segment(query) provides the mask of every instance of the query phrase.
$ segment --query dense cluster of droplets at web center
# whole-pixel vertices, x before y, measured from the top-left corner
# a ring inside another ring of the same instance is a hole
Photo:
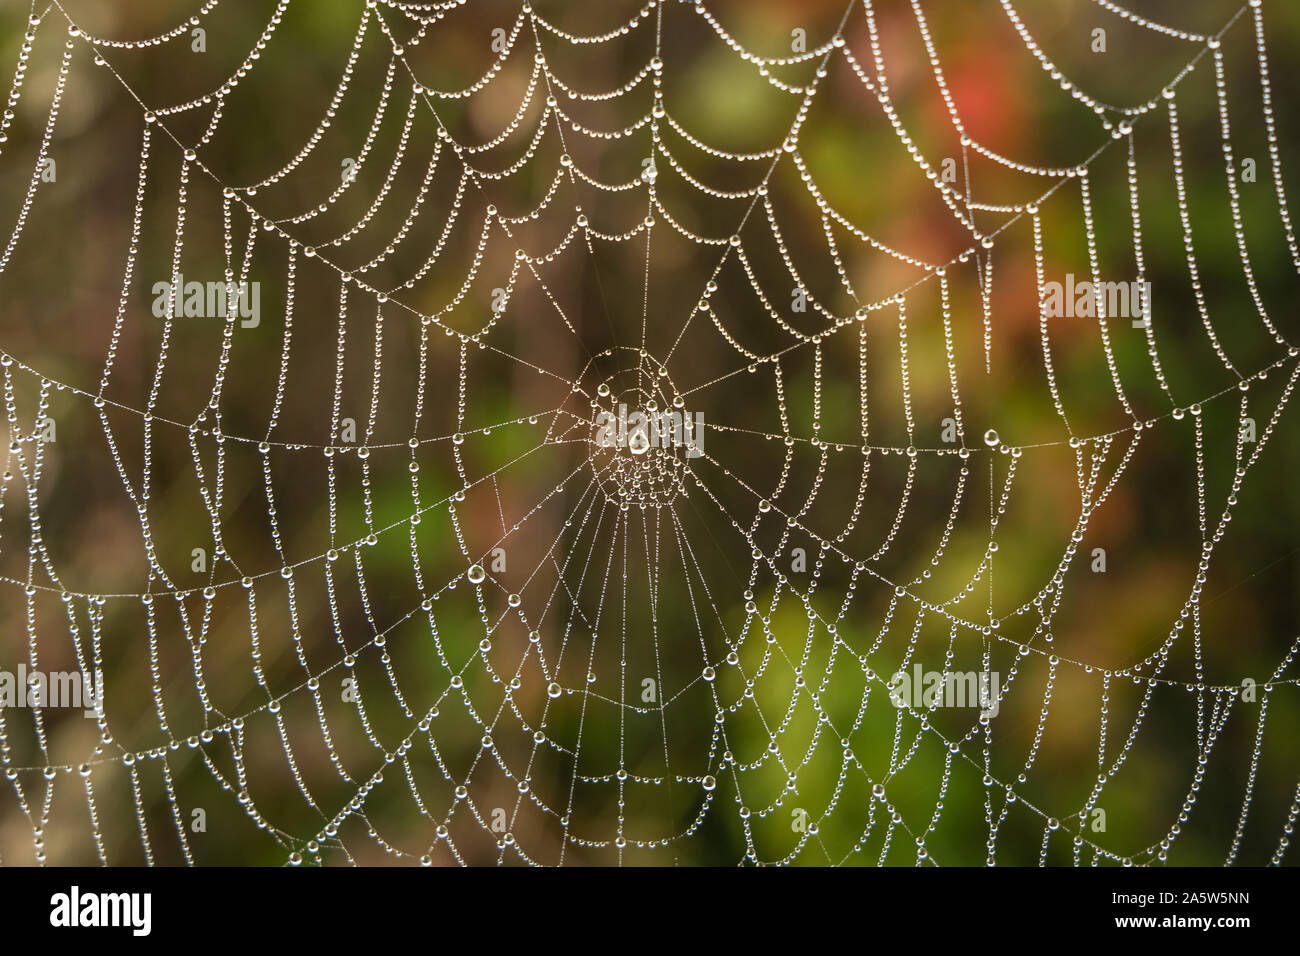
[[[61,661],[104,692],[88,718],[11,695],[0,709],[0,858],[4,862],[207,863],[231,846],[268,848],[278,861],[542,864],[701,861],[936,864],[1029,859],[1080,864],[1147,864],[1172,859],[1229,730],[1248,725],[1222,859],[1235,863],[1251,827],[1271,829],[1260,862],[1282,863],[1300,810],[1300,787],[1278,796],[1283,814],[1256,820],[1270,701],[1297,692],[1291,637],[1269,673],[1208,677],[1201,605],[1213,558],[1255,467],[1276,443],[1300,364],[1255,275],[1229,118],[1227,42],[1252,48],[1281,244],[1268,252],[1300,274],[1300,252],[1287,203],[1261,2],[1250,0],[1212,33],[1189,32],[1096,0],[1099,17],[1184,48],[1183,67],[1135,106],[1103,103],[1057,65],[1009,0],[984,4],[1022,44],[986,56],[1028,56],[1091,120],[1072,165],[1040,166],[1003,155],[966,128],[926,0],[895,4],[960,147],[955,178],[924,147],[894,95],[879,0],[851,0],[836,21],[779,57],[754,53],[707,3],[652,0],[615,23],[616,3],[586,14],[614,25],[591,36],[568,31],[528,2],[482,32],[493,62],[465,88],[432,87],[421,58],[474,3],[356,0],[354,35],[330,99],[296,153],[264,157],[272,172],[255,181],[230,179],[216,145],[292,23],[291,0],[279,0],[236,68],[184,103],[133,82],[133,59],[200,42],[225,9],[215,0],[162,34],[132,41],[89,34],[70,0],[34,0],[0,126],[0,168],[30,170],[0,251],[0,284],[21,283],[24,238],[70,226],[42,216],[42,203],[86,157],[59,151],[62,109],[77,81],[130,101],[140,145],[116,307],[95,315],[99,379],[67,380],[0,340],[8,445],[0,499],[2,586],[25,629],[0,636],[0,669]],[[1057,647],[1069,575],[1096,558],[1089,532],[1153,433],[1191,426],[1200,551],[1177,616],[1117,667]],[[1108,314],[1103,296],[1084,320],[1121,423],[1102,433],[1075,433],[1058,332],[1047,312],[1049,205],[1083,231],[1091,283],[1102,284],[1102,231],[1126,232],[1140,284],[1147,281],[1137,133],[1163,129],[1194,316],[1227,381],[1185,395],[1165,367],[1188,338],[1187,316],[1149,302],[1142,322]],[[866,231],[819,180],[805,128],[851,88],[934,196],[963,242],[951,257],[932,262]],[[1179,90],[1211,69],[1234,241],[1253,314],[1271,350],[1262,365],[1234,361],[1193,243]],[[1021,230],[1032,242],[1039,364],[1056,432],[1025,437],[969,399],[992,382],[1000,321],[994,255]],[[689,34],[693,48],[722,52],[784,105],[783,135],[760,152],[728,152],[673,112],[670,50]],[[132,592],[97,588],[84,527],[48,521],[41,494],[76,420],[107,464],[93,479],[126,506],[144,576]],[[1072,527],[1014,573],[1034,582],[1027,601],[993,604],[1000,529],[1036,455],[1069,461]],[[1141,743],[1152,722],[1190,748],[1182,794],[1157,833],[1097,827],[1115,782],[1142,787]],[[215,229],[226,290],[275,276],[256,321],[232,291],[200,346],[187,336],[184,283],[153,292],[154,279],[199,275],[186,244]],[[610,292],[620,320],[598,348],[560,270],[605,256],[635,258],[641,282]],[[1095,768],[1075,752],[1081,800],[1048,806],[1037,789],[1058,722],[1081,719],[1097,738]],[[202,539],[177,546],[159,502],[173,450],[187,459]],[[620,87],[583,91],[565,57],[620,46],[649,53]],[[674,275],[651,253],[680,243],[707,277],[677,313],[650,301]],[[495,136],[476,141],[457,118],[517,75],[524,88]],[[1126,217],[1099,223],[1096,161],[1124,152]],[[286,215],[274,199],[325,154],[341,179],[309,183],[319,200]],[[1014,203],[977,199],[977,163],[999,168],[1034,197]],[[203,402],[181,408],[168,391],[198,349],[207,362]],[[938,369],[950,437],[920,418],[918,379]],[[881,296],[863,292],[866,254],[909,279]],[[237,377],[251,340],[276,355],[271,379]],[[954,672],[981,675],[979,707],[950,706]],[[506,373],[534,382],[503,407],[481,398]],[[150,343],[139,402],[120,382],[142,341]],[[800,203],[822,244],[793,239],[785,202]],[[252,389],[266,396],[264,427],[230,411]],[[293,357],[322,336],[334,359],[304,372]],[[148,240],[171,238],[165,275],[146,274]],[[1230,447],[1211,443],[1211,411],[1229,406]],[[585,105],[630,117],[611,129],[581,119]],[[523,181],[538,195],[513,216],[503,195]],[[271,559],[245,554],[249,508]],[[360,99],[374,118],[358,132],[337,121]],[[17,135],[33,98],[49,104],[32,136]],[[973,513],[981,524],[979,554],[957,546]],[[550,347],[518,348],[519,329],[540,327]],[[818,292],[804,276],[815,264],[839,284]],[[1163,407],[1134,397],[1136,378],[1153,382]],[[646,161],[628,168],[601,156],[630,148]],[[919,508],[939,517],[933,533],[909,528]],[[1207,473],[1227,461],[1231,479],[1221,495]],[[915,541],[922,564],[888,563]],[[553,245],[530,244],[540,224],[553,226]],[[856,434],[831,429],[847,404]],[[707,183],[693,160],[727,171]],[[329,314],[301,305],[325,291]],[[1020,737],[1002,733],[1017,707]]]

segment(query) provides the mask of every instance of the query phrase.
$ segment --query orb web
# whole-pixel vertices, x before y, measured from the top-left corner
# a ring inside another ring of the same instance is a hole
[[[99,35],[84,4],[32,3],[0,132],[10,230],[0,260],[7,334],[0,357],[10,438],[0,515],[0,570],[11,608],[0,667],[74,673],[101,692],[90,712],[42,705],[0,707],[4,862],[996,864],[1282,863],[1300,804],[1285,726],[1295,717],[1294,615],[1261,616],[1245,640],[1212,602],[1263,570],[1233,516],[1261,522],[1250,479],[1278,465],[1299,366],[1287,301],[1300,261],[1289,210],[1261,2],[1192,30],[1105,1],[1069,5],[1095,53],[1094,20],[1121,47],[1092,89],[1076,50],[1035,4],[862,1],[747,17],[743,5],[668,2],[599,5],[358,2],[315,24],[302,5],[278,0],[263,22],[215,0],[144,40]],[[1207,228],[1220,231],[1236,258],[1197,256]],[[119,198],[77,223],[90,182]],[[86,150],[83,129],[98,109],[107,146]],[[317,40],[330,74],[292,62]],[[1047,84],[1033,102],[1007,95],[1029,82]]]

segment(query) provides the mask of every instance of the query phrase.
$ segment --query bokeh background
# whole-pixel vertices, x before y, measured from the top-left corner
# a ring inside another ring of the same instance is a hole
[[[984,865],[993,817],[997,863],[1160,862],[1203,864],[1269,862],[1282,838],[1300,774],[1294,670],[1300,543],[1295,410],[1284,408],[1233,506],[1194,616],[1183,617],[1201,557],[1199,467],[1212,534],[1235,475],[1242,396],[1262,435],[1296,364],[1259,321],[1234,237],[1210,55],[1176,87],[1188,203],[1204,296],[1222,347],[1243,375],[1271,370],[1244,394],[1209,342],[1189,279],[1164,105],[1135,122],[1132,140],[1163,390],[1141,331],[1112,325],[1114,366],[1143,430],[1136,448],[1094,321],[1049,319],[1053,369],[1071,433],[1055,410],[1045,366],[1028,216],[999,231],[990,261],[988,348],[975,258],[947,270],[963,440],[945,444],[942,423],[954,415],[939,282],[834,226],[834,243],[857,298],[840,281],[818,207],[788,154],[767,181],[779,246],[763,203],[725,196],[761,183],[772,160],[729,158],[780,147],[801,100],[771,83],[807,84],[821,58],[759,71],[718,33],[760,56],[787,57],[800,30],[810,50],[837,33],[845,5],[817,0],[709,3],[708,16],[672,1],[611,42],[571,44],[506,3],[473,0],[420,29],[432,6],[294,1],[214,117],[211,95],[256,47],[276,4],[226,0],[201,18],[205,51],[183,34],[142,50],[74,44],[49,151],[58,179],[40,185],[0,279],[0,323],[10,441],[50,415],[57,441],[11,453],[0,530],[0,667],[76,668],[97,643],[107,682],[105,727],[67,712],[6,711],[0,743],[0,859],[7,863],[437,863],[917,863]],[[798,137],[798,158],[831,208],[866,234],[916,261],[948,263],[971,243],[861,79],[834,54]],[[1098,119],[1038,65],[995,0],[921,3],[956,108],[973,140],[1024,164],[1072,168],[1111,138]],[[601,380],[631,390],[644,326],[646,349],[707,424],[705,451],[670,508],[618,510],[590,478],[589,402]],[[1204,45],[1155,32],[1085,0],[1024,0],[1017,15],[1065,76],[1106,104],[1137,105],[1157,96]],[[1253,158],[1257,179],[1238,183],[1253,275],[1278,333],[1294,342],[1296,272],[1278,215],[1250,9],[1222,39],[1234,166]],[[967,168],[909,2],[872,3],[895,118],[932,168]],[[0,159],[1,236],[20,220],[68,36],[62,12],[38,3],[39,25]],[[903,663],[1016,676],[997,718],[982,728],[971,709],[940,709],[928,719],[961,753],[898,712],[859,661],[885,676]],[[152,286],[171,277],[184,157],[181,144],[200,144],[185,181],[183,275],[219,281],[230,259],[260,286],[261,322],[230,334],[221,320],[154,317]],[[1102,277],[1135,278],[1126,139],[1118,139],[1088,167]],[[1265,0],[1262,9],[1283,172],[1300,165],[1295,108],[1300,7]],[[170,32],[197,3],[62,0],[65,13],[92,36],[126,41]],[[1047,279],[1091,272],[1077,180],[1040,204]],[[663,96],[652,210],[642,162],[652,154],[650,123],[610,136],[648,117],[654,75],[617,99],[588,100],[551,87],[564,120],[546,115],[547,79],[533,72],[539,46],[553,80],[583,94],[617,90],[644,71],[659,47]],[[1099,489],[1124,465],[1050,592],[1082,507],[1070,435],[1108,435]],[[1056,180],[1005,168],[967,151],[975,200],[1013,208],[1034,200]],[[559,30],[586,37],[618,28],[642,8],[536,0],[533,9]],[[796,287],[838,317],[907,289],[906,392],[896,305],[812,344],[793,337],[821,332],[826,316],[794,308]],[[1235,2],[1132,2],[1134,12],[1180,29],[1213,34],[1239,10]],[[147,108],[155,111],[137,251],[119,322]],[[0,3],[0,60],[17,64],[31,12],[27,2]],[[432,92],[477,84],[518,21],[523,24],[505,65],[469,97],[412,97],[411,75]],[[848,50],[874,72],[868,20],[857,2],[842,27]],[[995,637],[923,613],[884,580],[977,623],[1000,620]],[[984,445],[987,428],[1018,449],[989,571],[990,503],[1002,498],[1013,456]],[[465,565],[501,545],[507,561],[480,589],[464,581]],[[316,131],[354,51],[350,85],[313,150],[285,170]],[[1156,690],[1113,676],[1166,648]],[[1079,817],[1099,777],[1124,755],[1098,799],[1107,827]],[[391,293],[388,303],[341,281],[326,260]],[[312,215],[341,185],[343,161],[363,156],[356,183]],[[748,273],[723,249],[739,222]],[[1220,690],[1278,679],[1252,702]],[[712,278],[711,304],[729,339],[695,305]],[[871,566],[859,574],[804,529]],[[1013,215],[976,211],[977,228],[990,233]],[[341,448],[340,419],[357,422],[357,447]],[[1035,595],[1055,611],[1038,634]],[[284,231],[260,230],[244,203]]]

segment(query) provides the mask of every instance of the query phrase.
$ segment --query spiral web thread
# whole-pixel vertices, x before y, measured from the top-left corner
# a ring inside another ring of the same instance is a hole
[[[1206,677],[1200,603],[1212,558],[1255,465],[1275,440],[1300,367],[1255,278],[1241,210],[1225,83],[1226,41],[1241,38],[1256,51],[1275,211],[1296,272],[1300,259],[1283,183],[1260,4],[1245,4],[1214,35],[1182,31],[1097,0],[1108,19],[1186,44],[1188,66],[1137,106],[1104,104],[1067,79],[1007,0],[989,3],[1053,80],[1096,120],[1085,154],[1062,168],[1026,165],[983,144],[964,128],[922,0],[903,4],[962,153],[957,184],[913,138],[894,98],[873,0],[852,0],[833,32],[788,57],[751,53],[705,4],[650,2],[602,34],[575,35],[524,3],[490,69],[465,90],[425,86],[413,59],[467,3],[357,3],[358,27],[329,111],[369,94],[370,129],[344,138],[325,115],[298,152],[255,183],[220,179],[208,155],[236,91],[274,51],[291,0],[280,0],[242,66],[201,98],[168,107],[136,92],[114,60],[178,42],[223,13],[215,0],[169,32],[141,41],[90,37],[58,2],[34,6],[0,133],[9,131],[19,99],[50,93],[47,122],[27,153],[0,142],[0,163],[36,162],[0,261],[0,281],[13,284],[23,235],[41,228],[42,161],[55,153],[61,102],[80,68],[138,106],[140,147],[133,220],[116,312],[97,324],[107,344],[98,383],[57,380],[6,350],[1,361],[11,439],[0,514],[10,599],[23,605],[25,641],[5,637],[6,659],[34,670],[69,655],[83,676],[109,669],[102,712],[91,722],[50,709],[0,710],[7,825],[31,835],[27,856],[7,837],[5,862],[204,863],[211,834],[192,828],[192,810],[247,828],[282,862],[600,863],[729,859],[690,848],[707,838],[747,862],[944,864],[937,846],[959,849],[952,862],[999,862],[1007,829],[1042,862],[1146,864],[1167,859],[1192,819],[1224,728],[1248,725],[1226,860],[1236,862],[1249,825],[1275,827],[1268,861],[1282,863],[1300,803],[1300,789],[1280,797],[1286,819],[1253,819],[1270,700],[1295,692],[1292,642],[1248,703],[1239,680]],[[1101,434],[1076,434],[1045,308],[1047,204],[1076,209],[1093,281],[1101,279],[1097,231],[1129,230],[1138,282],[1145,274],[1136,136],[1146,125],[1165,130],[1199,329],[1226,377],[1189,398],[1165,375],[1160,333],[1188,318],[1155,302],[1144,329],[1102,313],[1093,324],[1122,424]],[[1052,640],[1068,577],[1089,561],[1089,531],[1150,434],[1194,431],[1200,555],[1159,645],[1111,668],[1058,651]],[[848,74],[965,240],[952,258],[932,263],[871,236],[821,190],[800,134]],[[211,394],[198,408],[169,407],[164,396],[182,318],[151,318],[140,265],[142,236],[172,235],[171,275],[184,274],[186,240],[209,225],[186,213],[198,193],[219,199],[226,282],[275,273],[284,309],[255,330],[242,327],[234,303],[207,351]],[[94,480],[118,484],[138,524],[146,575],[137,593],[101,593],[60,573],[53,544],[40,505],[44,468],[61,447],[39,437],[51,412],[94,422],[113,466]],[[1253,368],[1234,362],[1198,280],[1180,137],[1180,88],[1195,65],[1214,70],[1227,196],[1252,313],[1272,354]],[[728,153],[686,127],[663,97],[669,21],[727,50],[789,102],[788,134],[764,152]],[[1029,442],[969,407],[995,369],[1000,240],[1018,230],[1032,237],[1043,384],[1059,424],[1056,437]],[[998,529],[1026,461],[1063,453],[1077,477],[1077,516],[1023,603],[993,611]],[[1129,846],[1088,826],[1117,780],[1146,770],[1132,756],[1155,713],[1190,701],[1194,740],[1184,796],[1166,829]],[[608,250],[642,256],[643,284],[617,298],[632,317],[605,349],[589,349],[575,308],[547,283],[556,264]],[[689,409],[714,394],[698,459],[667,449],[638,462],[593,440],[592,413],[624,398]],[[1087,722],[1100,729],[1096,768],[1075,807],[1040,806],[1033,791],[1036,764],[1052,743],[1053,700],[1071,680],[1088,689]],[[922,659],[932,668],[1000,673],[999,710],[1028,706],[1028,748],[998,740],[998,717],[891,700],[887,682]],[[151,513],[158,447],[188,456],[213,564],[199,587],[167,557],[168,519]],[[279,357],[265,430],[223,422],[240,341],[277,328]],[[524,99],[499,135],[476,143],[450,131],[439,112],[492,93],[506,66],[531,59]],[[654,53],[622,87],[589,93],[561,79],[564,52],[638,39]],[[332,184],[307,211],[270,218],[263,201],[330,147],[381,177]],[[262,483],[259,519],[280,562],[249,566],[229,537],[228,476],[241,461]],[[323,472],[328,550],[295,553],[281,513],[299,467]],[[653,252],[666,229],[712,269],[685,311],[661,312]],[[558,400],[489,417],[475,412],[475,389],[501,369],[528,372]],[[951,479],[921,564],[904,573],[886,564],[906,541],[928,467]],[[159,331],[144,405],[113,397],[123,341],[149,322]],[[938,358],[957,440],[945,445],[913,406],[919,353]],[[1126,151],[1128,222],[1095,222],[1093,162]],[[633,144],[651,163],[612,183],[568,150],[573,139],[598,156],[603,144]],[[558,370],[504,334],[512,322],[544,325],[581,359]],[[476,249],[441,310],[414,307],[421,283],[446,276],[457,229]],[[777,187],[799,186],[825,246],[785,241]],[[972,564],[949,548],[988,474],[987,542]],[[855,280],[859,253],[878,255],[913,275],[902,288],[870,298]],[[976,160],[1004,168],[1035,198],[1011,204],[977,199]],[[665,199],[666,181],[734,211],[702,233]],[[415,393],[401,423],[410,438],[385,438],[392,362],[414,369]],[[511,217],[490,201],[496,187],[528,173],[542,186],[533,208]],[[336,342],[336,363],[305,380],[291,359],[306,334]],[[246,702],[232,711],[206,671],[237,655]],[[36,49],[65,44],[53,91],[25,84]],[[590,103],[630,110],[625,128],[590,129],[565,110]],[[311,245],[302,236],[373,186],[364,214]],[[565,464],[527,502],[508,490],[545,455]],[[403,510],[378,499],[381,469],[410,471]],[[179,161],[174,222],[147,196],[169,177],[163,162]],[[328,434],[292,434],[280,421],[296,408],[329,418]],[[827,501],[822,479],[839,467],[856,475],[854,499]],[[1214,452],[1205,418],[1230,405],[1229,452]],[[871,361],[894,362],[898,393],[868,392]],[[603,202],[645,208],[608,233],[596,221]],[[775,413],[729,416],[746,388],[770,397]],[[518,237],[538,221],[559,223],[558,243],[530,248]],[[302,314],[307,288],[327,288],[338,317]],[[963,586],[938,595],[931,572],[965,560]],[[831,407],[848,395],[855,433],[831,435]],[[686,153],[731,171],[713,187],[689,170]],[[746,442],[778,450],[775,469],[746,468]],[[800,271],[815,258],[840,284],[817,293]],[[959,788],[973,791],[974,821],[944,811]],[[416,246],[415,268],[389,282],[382,267]],[[522,436],[524,452],[488,462],[503,434]],[[1153,384],[1164,407],[1131,397],[1135,378]],[[381,224],[392,236],[374,256],[358,252]],[[384,81],[368,89],[356,79],[377,55]],[[1230,458],[1230,486],[1216,496],[1210,471]],[[868,541],[860,526],[883,509],[885,534]],[[446,179],[451,198],[440,218],[429,195]],[[404,200],[398,173],[413,167],[419,191]],[[711,348],[710,374],[693,374],[693,353]],[[806,312],[783,306],[790,284],[803,293]],[[808,552],[807,574],[790,572],[794,547]],[[406,570],[369,556],[396,547]],[[523,144],[510,162],[488,161],[506,144]],[[374,364],[348,363],[359,337]],[[380,129],[401,130],[386,159]],[[1248,416],[1260,422],[1254,444],[1242,437]],[[983,350],[960,354],[969,328]],[[720,551],[740,547],[734,576]],[[367,407],[344,399],[358,381]],[[134,669],[109,666],[122,647]],[[198,116],[197,138],[174,131]],[[350,411],[360,437],[341,438]],[[323,640],[300,622],[321,618]]]

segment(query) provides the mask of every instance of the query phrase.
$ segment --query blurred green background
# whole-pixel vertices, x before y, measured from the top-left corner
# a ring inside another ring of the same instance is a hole
[[[1204,864],[1269,862],[1284,832],[1300,772],[1294,675],[1300,540],[1295,413],[1284,408],[1244,481],[1191,613],[1205,520],[1214,534],[1237,467],[1239,415],[1265,430],[1296,365],[1257,315],[1234,233],[1210,54],[1176,88],[1196,263],[1215,334],[1241,376],[1270,371],[1243,393],[1206,336],[1188,273],[1162,90],[1204,46],[1148,29],[1085,0],[1026,0],[1014,9],[1064,77],[1110,106],[1158,105],[1134,123],[1132,142],[1161,387],[1143,331],[1112,321],[1108,357],[1094,320],[1047,319],[1053,377],[1070,430],[1054,406],[1040,325],[1031,219],[995,209],[972,213],[995,247],[947,269],[951,341],[935,276],[826,222],[801,168],[836,215],[908,259],[947,264],[973,242],[925,175],[955,168],[979,204],[1024,208],[1057,181],[962,151],[909,2],[871,4],[891,110],[928,168],[912,158],[877,96],[838,53],[759,70],[721,36],[762,57],[789,57],[835,36],[845,6],[818,0],[649,5],[636,26],[602,44],[565,41],[618,29],[642,7],[538,0],[533,21],[514,4],[290,3],[253,61],[275,3],[226,0],[172,40],[136,50],[101,45],[105,67],[76,39],[48,151],[58,176],[40,184],[0,283],[11,440],[47,413],[58,425],[30,491],[35,442],[10,459],[0,530],[1,667],[74,668],[98,641],[105,669],[108,740],[77,712],[4,713],[0,861],[110,863],[456,862],[557,864],[917,863],[985,864],[993,821],[997,863],[1141,862]],[[1039,66],[994,0],[920,3],[965,132],[997,155],[1036,167],[1074,167],[1109,140],[1087,176],[1102,279],[1136,278],[1127,146]],[[590,403],[600,382],[633,397],[642,330],[665,389],[706,420],[705,450],[671,507],[619,510],[591,475]],[[1295,280],[1270,163],[1252,16],[1248,7],[1222,40],[1233,161],[1253,278],[1279,336],[1295,341]],[[0,209],[15,224],[31,183],[68,35],[62,13],[43,11],[0,160]],[[256,327],[152,315],[153,286],[173,273],[184,147],[189,145],[180,267],[187,280],[220,281],[228,264],[261,286]],[[939,708],[923,733],[865,673],[887,677],[899,667],[998,672],[1009,691],[986,729],[971,709]],[[1265,0],[1262,9],[1283,173],[1300,161],[1294,108],[1300,7]],[[1079,181],[1067,180],[1039,207],[1046,281],[1091,274]],[[197,3],[63,0],[63,10],[91,36],[127,41],[172,31]],[[1214,33],[1239,10],[1233,2],[1133,2],[1134,12],[1187,31]],[[765,202],[724,196],[759,185],[783,142],[803,99],[770,83],[819,86],[796,143],[772,168]],[[0,3],[0,58],[16,64],[28,26],[27,2]],[[855,2],[844,23],[845,47],[870,76],[876,69],[864,6]],[[136,250],[119,323],[147,109],[155,110]],[[464,581],[465,566],[500,546],[506,553],[481,590]],[[479,82],[518,23],[512,55],[472,97],[438,96]],[[1159,687],[1109,676],[1160,654]],[[894,584],[966,621],[1001,623],[987,636],[896,594]],[[827,321],[799,293],[836,316],[884,303],[814,344]],[[954,355],[963,439],[945,442],[944,421],[955,416],[947,354]],[[1095,453],[1098,503],[1072,543]],[[649,124],[657,54],[666,117]],[[1251,702],[1222,689],[1279,678]],[[893,295],[906,289],[905,367]],[[718,324],[694,309],[708,281]],[[347,90],[321,127],[352,53]],[[1021,454],[989,450],[987,428]],[[655,206],[640,173],[653,156]]]

